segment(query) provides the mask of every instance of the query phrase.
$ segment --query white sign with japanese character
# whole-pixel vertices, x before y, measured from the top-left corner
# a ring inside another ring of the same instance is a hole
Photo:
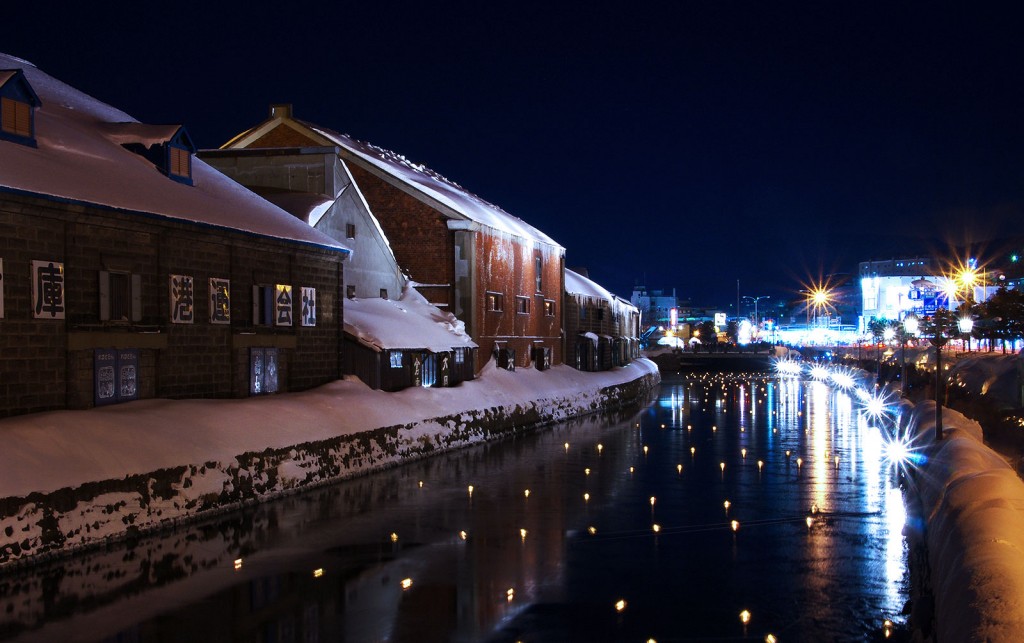
[[[315,288],[309,287],[301,287],[301,326],[308,327],[316,326],[316,320],[317,316],[316,307],[316,292]]]
[[[170,275],[169,287],[171,318],[172,323],[190,324],[194,322],[194,305],[195,297],[194,280],[192,276],[182,275]]]
[[[62,262],[33,260],[32,265],[32,294],[33,316],[38,319],[65,319],[65,309],[64,269]]]
[[[209,278],[210,305],[210,324],[230,324],[230,280],[218,278]]]

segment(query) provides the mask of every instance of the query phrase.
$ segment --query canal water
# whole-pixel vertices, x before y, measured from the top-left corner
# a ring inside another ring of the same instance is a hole
[[[882,435],[852,395],[819,382],[759,375],[699,375],[666,377],[653,403],[635,415],[585,418],[496,443],[463,450],[222,516],[217,520],[0,578],[0,638],[30,641],[357,641],[796,641],[885,640],[889,620],[896,638],[905,637],[902,612],[909,593],[903,500],[884,458]]]

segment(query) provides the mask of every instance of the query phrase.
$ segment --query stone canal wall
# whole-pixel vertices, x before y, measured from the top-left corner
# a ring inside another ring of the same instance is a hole
[[[575,417],[638,405],[646,401],[661,378],[655,368],[631,371],[634,378],[611,385],[541,397],[524,402],[498,404],[281,447],[239,453],[236,457],[158,469],[115,479],[98,480],[54,490],[0,498],[0,570],[34,563],[175,526],[182,522],[204,519],[251,504],[319,486],[461,447],[502,438]]]

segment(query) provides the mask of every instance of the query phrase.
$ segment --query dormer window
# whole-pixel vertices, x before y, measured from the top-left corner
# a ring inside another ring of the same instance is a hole
[[[102,127],[107,138],[133,152],[146,158],[155,165],[158,170],[173,180],[188,185],[192,185],[192,169],[191,158],[196,148],[184,127],[177,125],[155,125],[133,122],[105,123]]]
[[[41,102],[28,82],[23,72],[19,70],[0,70],[0,139],[6,140],[35,147],[34,108],[40,106]]]

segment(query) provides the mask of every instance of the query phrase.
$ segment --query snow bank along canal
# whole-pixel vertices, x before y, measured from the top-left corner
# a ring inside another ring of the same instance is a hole
[[[591,416],[497,443],[483,444],[225,515],[217,520],[0,578],[0,638],[31,640],[186,640],[509,641],[739,639],[765,641],[876,639],[902,635],[908,581],[903,499],[884,457],[883,437],[865,404],[838,386],[792,378],[733,374],[666,377],[655,402],[634,416]]]

